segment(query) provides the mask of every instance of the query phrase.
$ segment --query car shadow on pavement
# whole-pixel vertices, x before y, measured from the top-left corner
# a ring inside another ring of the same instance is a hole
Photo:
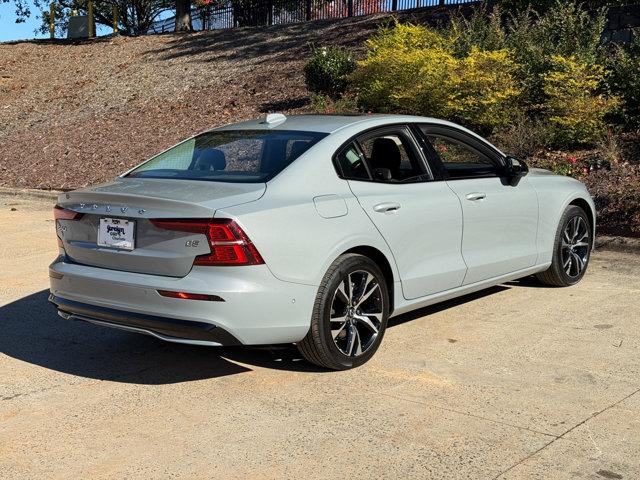
[[[498,285],[476,292],[472,293],[446,301],[418,309],[389,319],[388,324],[388,328],[392,328],[398,325],[443,311],[491,295],[510,289],[508,285]]]
[[[0,353],[12,358],[59,372],[86,378],[119,382],[156,385],[178,383],[220,377],[248,372],[257,367],[280,370],[316,373],[328,371],[304,362],[294,345],[278,345],[259,347],[204,347],[166,343],[151,337],[93,325],[84,322],[64,320],[58,316],[54,307],[47,301],[49,290],[43,290],[0,307]],[[389,321],[389,328],[510,288],[503,286],[497,286],[492,288],[395,317]]]
[[[55,308],[48,301],[48,290],[43,290],[0,307],[0,353],[28,363],[68,374],[89,378],[127,383],[150,384],[170,384],[225,376],[249,372],[252,368],[240,364],[293,371],[316,372],[323,371],[303,361],[294,346],[242,347],[222,347],[214,348],[166,343],[151,337],[93,325],[79,321],[64,320],[57,315]]]

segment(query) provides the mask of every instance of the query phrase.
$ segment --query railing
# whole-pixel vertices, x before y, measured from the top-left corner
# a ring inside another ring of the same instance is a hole
[[[428,7],[432,7],[470,3],[476,3],[480,0],[335,0],[331,1],[321,0],[232,0],[216,5],[207,5],[192,9],[192,22],[195,30],[204,30],[225,29],[249,26],[263,26],[301,22],[313,20],[342,18],[386,12],[400,11]],[[158,33],[174,31],[175,17],[170,17],[154,23],[147,33]]]

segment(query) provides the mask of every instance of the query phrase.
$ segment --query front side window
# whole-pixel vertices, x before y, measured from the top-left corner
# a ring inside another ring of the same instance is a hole
[[[327,134],[316,132],[276,130],[229,130],[207,132],[190,139],[154,157],[128,173],[127,177],[146,178],[164,178],[248,183],[268,181],[280,172]]]
[[[484,176],[495,176],[497,173],[497,169],[494,163],[487,156],[468,145],[458,140],[439,135],[427,134],[426,137],[433,147],[441,161],[449,177],[454,178],[462,178]]]

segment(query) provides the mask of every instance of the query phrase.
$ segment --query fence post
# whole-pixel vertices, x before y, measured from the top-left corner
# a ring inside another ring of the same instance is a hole
[[[306,0],[305,11],[305,17],[306,21],[307,21],[311,20],[312,0]]]
[[[393,0],[392,3],[392,11],[396,11],[397,9],[397,2],[398,4],[397,0]]]
[[[348,0],[347,4],[348,8],[348,17],[352,17],[353,15],[353,0]]]
[[[117,5],[113,5],[112,13],[113,15],[113,20],[112,18],[113,24],[113,33],[117,33],[119,32],[118,21],[118,7]]]
[[[55,2],[52,1],[50,4],[49,22],[49,26],[50,38],[53,39],[55,38]]]
[[[88,37],[91,38],[95,37],[95,27],[93,15],[93,0],[88,0],[87,17],[88,15]]]
[[[439,0],[439,6],[445,6],[445,0]]]

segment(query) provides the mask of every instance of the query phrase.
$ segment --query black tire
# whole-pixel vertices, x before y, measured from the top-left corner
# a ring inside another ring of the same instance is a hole
[[[343,370],[358,367],[366,362],[374,355],[380,344],[386,329],[389,307],[389,295],[384,276],[378,266],[368,257],[357,254],[346,254],[339,257],[329,268],[320,284],[313,309],[310,329],[305,338],[296,345],[305,359],[314,364],[328,369]],[[354,300],[360,292],[360,299],[371,290],[371,292],[362,305],[362,311],[354,309]],[[359,284],[355,287],[347,286],[345,279],[352,279]],[[353,300],[345,302],[344,312],[337,311],[348,296]],[[365,307],[372,312],[380,310],[380,314],[372,315],[365,315]],[[334,321],[338,318],[348,318],[340,329],[341,321]],[[356,354],[358,349],[356,342],[360,345],[361,354]],[[360,291],[360,283],[365,283],[364,288]],[[349,351],[350,346],[352,351],[351,355],[344,353]],[[348,287],[348,295],[343,294]],[[333,331],[337,333],[334,340]],[[368,323],[361,320],[369,319]],[[333,315],[334,322],[330,322]],[[367,277],[369,273],[373,278]]]
[[[591,224],[586,212],[578,206],[569,205],[563,214],[558,225],[555,237],[551,266],[545,271],[535,275],[540,282],[551,286],[564,287],[574,285],[582,279],[587,269],[590,256],[591,247],[593,243]],[[576,224],[585,227],[576,235],[581,235],[585,230],[587,235],[585,243],[588,245],[579,247],[574,243],[575,238],[570,239],[564,236],[567,228],[572,229]],[[584,265],[577,270],[582,261]],[[567,268],[567,258],[569,263]]]

